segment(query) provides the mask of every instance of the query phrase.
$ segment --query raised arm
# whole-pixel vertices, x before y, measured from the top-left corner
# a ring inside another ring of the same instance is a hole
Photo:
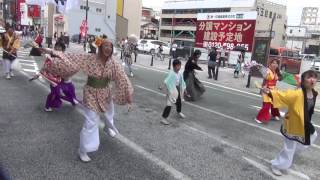
[[[288,90],[284,91],[278,90],[272,90],[267,94],[271,97],[273,104],[273,106],[276,108],[282,108],[287,107],[291,104],[294,103],[295,100],[298,96],[298,92],[299,94],[300,90]]]
[[[50,62],[48,66],[45,64],[44,68],[48,71],[56,75],[60,76],[64,78],[67,78],[72,76],[81,70],[86,71],[87,67],[87,63],[89,60],[87,59],[91,59],[90,55],[86,54],[82,54],[64,53],[56,51],[51,51],[50,54],[54,57]]]

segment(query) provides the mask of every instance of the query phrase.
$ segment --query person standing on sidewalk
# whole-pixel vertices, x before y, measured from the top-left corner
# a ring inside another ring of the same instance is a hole
[[[133,61],[132,58],[132,54],[134,53],[136,45],[138,40],[136,36],[135,35],[131,35],[128,39],[127,43],[125,43],[124,48],[124,61],[126,65],[127,66],[129,71],[129,74],[132,78],[134,75],[133,76],[132,66]]]
[[[210,52],[208,56],[209,56],[208,65],[208,79],[216,78],[215,77],[216,65],[217,53],[216,49],[217,48],[213,47]]]
[[[172,46],[171,47],[171,54],[173,59],[176,59],[177,57],[176,53],[178,45],[177,46],[176,42],[173,42]]]
[[[256,122],[260,124],[262,123],[266,123],[270,121],[270,110],[271,108],[271,113],[275,121],[276,120],[280,120],[280,116],[279,109],[275,108],[272,103],[272,99],[266,94],[262,92],[262,94],[263,102],[262,107],[255,119]],[[274,90],[276,89],[276,85],[278,80],[281,80],[282,77],[280,73],[278,61],[274,59],[275,60],[270,61],[268,69],[263,81],[262,86],[264,88],[266,88]]]
[[[60,58],[54,58],[51,64],[46,70],[51,73],[59,76],[63,78],[72,76],[81,70],[88,75],[87,81],[83,91],[83,106],[78,107],[82,107],[85,120],[80,135],[79,158],[84,162],[88,162],[92,160],[87,153],[97,151],[100,143],[99,130],[100,112],[107,118],[105,122],[107,126],[104,131],[113,137],[119,133],[114,123],[114,101],[120,105],[128,104],[128,109],[130,112],[132,102],[133,88],[121,64],[118,63],[112,55],[113,53],[113,45],[111,41],[99,38],[97,38],[96,43],[98,50],[98,54],[81,54],[65,53],[53,51],[46,49],[42,49]],[[111,82],[115,82],[115,91],[112,91]],[[116,92],[113,96],[112,92]]]
[[[274,107],[279,108],[288,108],[288,113],[287,113],[280,130],[284,138],[284,143],[283,148],[277,156],[271,162],[271,167],[272,173],[278,176],[282,175],[281,171],[289,169],[292,165],[295,153],[300,153],[304,150],[312,145],[315,141],[317,136],[317,132],[311,121],[315,106],[318,93],[314,88],[316,84],[318,76],[316,72],[312,70],[308,70],[301,75],[301,88],[293,90],[281,91],[276,90],[272,90],[268,88],[262,88],[263,92],[269,96],[272,100]]]
[[[170,124],[167,119],[170,114],[172,104],[176,104],[176,109],[178,114],[181,118],[185,118],[185,116],[181,111],[183,95],[185,94],[186,85],[184,81],[182,73],[180,73],[181,65],[181,61],[177,59],[175,59],[172,64],[173,66],[173,71],[170,71],[166,78],[165,77],[164,83],[166,87],[167,91],[166,102],[167,100],[167,105],[164,110],[162,115],[163,119],[162,118],[161,123],[165,125],[169,125]]]
[[[5,78],[9,80],[14,76],[13,70],[12,69],[12,65],[17,56],[17,51],[20,47],[20,41],[19,37],[14,31],[13,27],[8,24],[6,26],[6,34],[5,32],[2,39],[3,52],[4,70],[5,74]]]
[[[219,66],[220,68],[221,66],[221,61],[223,63],[223,67],[226,67],[225,61],[226,61],[228,56],[227,55],[226,46],[223,46],[220,50]]]

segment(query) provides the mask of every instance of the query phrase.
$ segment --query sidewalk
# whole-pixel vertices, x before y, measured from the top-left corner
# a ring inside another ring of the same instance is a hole
[[[208,77],[207,66],[204,62],[200,62],[199,66],[204,70],[202,71],[197,71],[197,76],[201,81],[210,83],[217,84],[231,88],[248,92],[258,94],[260,90],[255,87],[255,82],[259,82],[261,85],[262,81],[262,78],[252,77],[251,80],[250,88],[246,88],[247,81],[248,75],[247,77],[248,72],[246,72],[246,75],[243,79],[242,77],[236,78],[233,77],[233,73],[234,69],[230,68],[224,68],[220,67],[219,70],[218,76],[218,80],[210,79],[206,78]],[[148,67],[152,67],[150,66],[151,60],[151,55],[139,54],[138,55],[136,64]],[[166,57],[164,61],[160,61],[159,59],[154,59],[153,65],[153,69],[154,68],[161,70],[168,71],[169,59],[167,58]],[[293,89],[296,87],[291,85],[284,82],[279,81],[276,86],[280,89]],[[320,106],[320,98],[318,95],[317,107],[319,110]],[[184,68],[186,61],[182,61],[182,70],[184,70]],[[320,92],[320,84],[318,84],[316,89]]]

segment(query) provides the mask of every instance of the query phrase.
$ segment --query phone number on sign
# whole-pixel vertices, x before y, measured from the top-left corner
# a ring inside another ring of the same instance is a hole
[[[248,52],[249,48],[249,44],[243,44],[237,43],[239,44],[229,43],[213,42],[203,42],[203,47],[208,48],[206,47],[212,48],[210,47],[222,48],[224,45],[227,49],[228,50],[233,50],[234,48],[238,46],[238,47],[242,47],[246,49]]]

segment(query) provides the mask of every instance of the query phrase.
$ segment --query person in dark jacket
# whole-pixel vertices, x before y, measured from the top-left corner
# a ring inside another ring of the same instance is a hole
[[[200,97],[205,91],[205,89],[202,83],[196,78],[195,74],[195,70],[199,70],[202,71],[202,69],[197,63],[201,55],[201,51],[200,50],[196,50],[186,63],[184,72],[183,76],[186,83],[186,90],[188,94],[185,97],[185,99],[190,101],[194,101],[200,98]]]
[[[208,56],[209,56],[208,65],[208,79],[211,79],[215,77],[216,65],[217,53],[216,48],[212,48]]]

